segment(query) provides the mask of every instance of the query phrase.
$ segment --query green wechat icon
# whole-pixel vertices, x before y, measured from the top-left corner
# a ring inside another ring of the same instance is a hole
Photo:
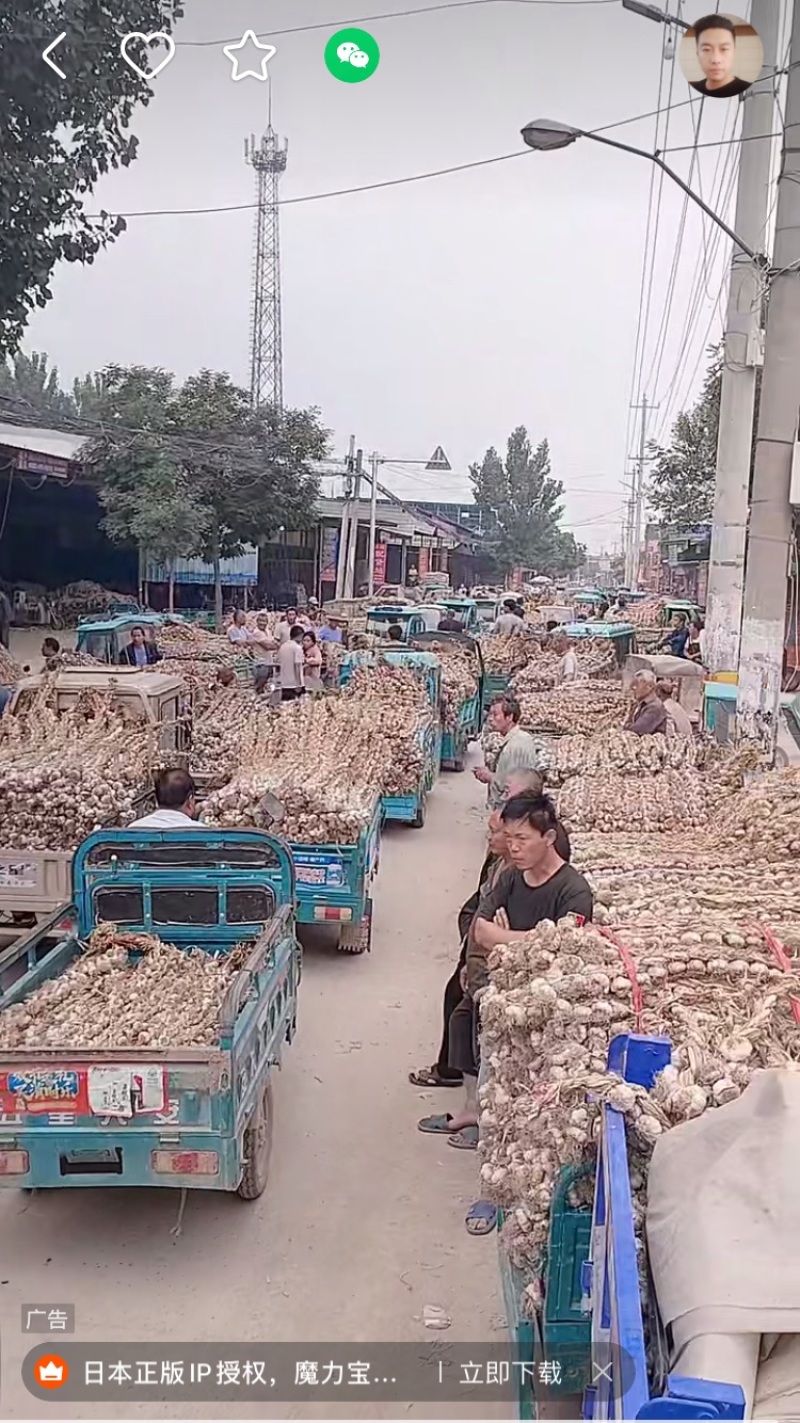
[[[375,72],[380,61],[380,49],[375,39],[368,32],[355,28],[342,29],[332,36],[326,45],[324,58],[328,70],[335,78],[347,83],[357,83],[367,79]]]

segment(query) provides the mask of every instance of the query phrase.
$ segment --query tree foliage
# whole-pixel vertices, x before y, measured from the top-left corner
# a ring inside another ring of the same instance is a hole
[[[83,398],[103,427],[86,448],[105,511],[104,524],[111,537],[138,542],[156,559],[170,565],[178,557],[199,556],[216,567],[216,605],[221,612],[220,560],[240,554],[245,545],[265,542],[281,528],[297,529],[312,523],[318,484],[310,463],[326,455],[328,437],[315,410],[252,411],[247,393],[233,384],[227,374],[204,370],[177,386],[172,375],[159,368],[110,366],[83,384]]]
[[[673,425],[669,445],[662,447],[652,441],[649,448],[653,464],[648,496],[653,509],[664,522],[686,528],[711,521],[713,513],[723,366],[723,350],[718,346],[709,350],[710,363],[699,398],[689,411],[680,413]],[[761,369],[756,370],[756,396],[750,471],[752,478],[761,384]]]
[[[102,174],[131,164],[137,154],[137,140],[129,131],[136,106],[150,102],[151,86],[126,63],[120,52],[120,37],[133,26],[143,33],[169,32],[183,11],[173,0],[138,0],[134,12],[119,0],[7,0],[0,9],[0,257],[0,357],[16,349],[32,309],[49,301],[51,272],[59,261],[88,263],[126,228],[123,220],[103,212],[91,218],[84,208]],[[62,31],[67,33],[53,57],[66,76],[62,81],[41,59],[44,45]]]
[[[487,450],[482,461],[469,467],[475,503],[484,513],[486,526],[490,530],[488,541],[503,574],[520,565],[544,573],[560,571],[559,564],[575,556],[574,539],[561,530],[563,484],[552,477],[549,446],[546,439],[533,448],[526,427],[520,426],[509,437],[504,460],[494,447]]]
[[[71,417],[76,413],[74,401],[69,394],[61,389],[58,368],[50,367],[48,356],[44,353],[33,352],[29,355],[18,352],[6,361],[0,360],[0,419],[2,415],[2,407],[7,405],[8,411],[18,410],[22,416],[36,414],[44,419],[48,417]]]

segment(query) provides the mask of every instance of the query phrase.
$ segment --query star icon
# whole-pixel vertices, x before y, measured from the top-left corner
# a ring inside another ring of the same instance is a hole
[[[272,45],[260,43],[256,35],[252,29],[247,29],[238,44],[230,44],[223,47],[223,51],[232,64],[232,78],[235,83],[247,77],[252,77],[260,81],[268,81],[267,67],[269,60],[276,54],[276,48]],[[245,63],[242,54],[249,45],[254,46],[260,53],[259,68],[243,67]]]

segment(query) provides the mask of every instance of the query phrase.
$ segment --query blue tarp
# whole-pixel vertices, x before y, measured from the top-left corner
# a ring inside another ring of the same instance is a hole
[[[226,586],[237,585],[255,585],[258,581],[258,550],[254,548],[235,558],[221,560],[221,583]],[[205,563],[199,559],[178,559],[175,563],[173,573],[175,584],[214,584],[214,565]],[[148,564],[146,572],[146,581],[154,583],[167,583],[169,579],[169,568],[160,564]]]

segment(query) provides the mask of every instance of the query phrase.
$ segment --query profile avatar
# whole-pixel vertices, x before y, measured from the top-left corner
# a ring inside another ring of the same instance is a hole
[[[688,29],[681,46],[681,67],[692,88],[703,96],[719,98],[736,97],[746,92],[759,76],[763,61],[763,50],[756,32],[745,22],[738,23],[734,17],[718,13],[705,16],[697,21]]]

